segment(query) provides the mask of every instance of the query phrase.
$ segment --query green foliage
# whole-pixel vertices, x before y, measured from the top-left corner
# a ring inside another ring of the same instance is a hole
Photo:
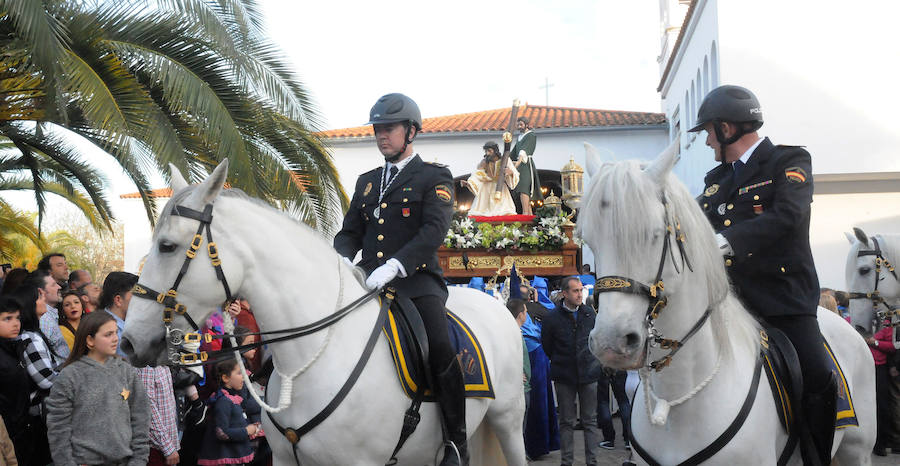
[[[159,172],[168,178],[171,163],[190,181],[201,181],[222,159],[230,162],[228,183],[289,212],[326,233],[337,229],[337,220],[348,203],[331,158],[316,133],[321,129],[317,110],[300,80],[294,75],[278,48],[265,37],[258,7],[253,0],[129,0],[90,2],[71,0],[0,0],[0,146],[5,142],[18,166],[13,172],[20,184],[30,182],[38,203],[39,219],[43,217],[46,176],[40,171],[52,162],[60,166],[70,186],[54,178],[64,189],[90,201],[94,209],[82,209],[95,227],[111,228],[112,216],[103,198],[103,187],[77,175],[91,161],[77,161],[73,138],[83,138],[112,155],[139,191],[151,223],[155,220],[155,202],[149,195],[149,180]]]

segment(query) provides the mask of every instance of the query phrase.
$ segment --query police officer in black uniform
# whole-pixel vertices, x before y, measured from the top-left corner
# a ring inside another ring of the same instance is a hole
[[[373,125],[376,143],[385,160],[385,164],[360,176],[341,230],[334,239],[334,248],[349,261],[362,248],[362,261],[357,265],[369,273],[366,284],[372,290],[389,285],[414,302],[424,322],[430,348],[429,363],[434,376],[434,388],[447,428],[447,438],[455,444],[460,454],[458,459],[452,448],[446,448],[441,466],[467,464],[464,385],[462,372],[449,340],[445,304],[448,294],[438,262],[437,251],[447,233],[451,219],[453,202],[452,173],[443,165],[424,162],[413,150],[412,142],[422,127],[421,113],[415,102],[405,95],[395,93],[383,96],[371,107],[369,123]]]
[[[764,324],[782,330],[792,342],[799,357],[803,378],[803,407],[806,428],[801,447],[804,464],[830,464],[836,405],[836,383],[832,375],[816,317],[819,297],[819,285],[809,242],[809,230],[813,185],[810,155],[803,147],[775,145],[756,132],[764,124],[759,102],[751,91],[740,86],[726,85],[712,90],[705,98],[698,111],[697,124],[690,132],[707,131],[706,144],[715,150],[715,160],[722,163],[706,174],[704,192],[697,200],[717,233],[716,237],[723,254],[728,275],[741,299]]]

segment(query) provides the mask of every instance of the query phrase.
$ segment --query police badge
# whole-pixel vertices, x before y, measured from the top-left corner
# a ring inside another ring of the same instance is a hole
[[[363,194],[363,196],[367,196],[371,190],[373,186],[371,182],[369,182],[365,187]]]
[[[719,189],[719,185],[718,184],[714,184],[710,186],[704,191],[704,196],[706,197],[710,197],[715,194],[718,190]]]

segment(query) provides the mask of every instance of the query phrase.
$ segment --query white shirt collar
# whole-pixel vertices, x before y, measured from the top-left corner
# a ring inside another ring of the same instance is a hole
[[[392,166],[397,166],[398,170],[398,173],[403,170],[403,169],[408,163],[412,161],[413,158],[418,157],[418,153],[415,153],[411,156],[406,158],[399,162],[400,163],[395,164],[388,162],[387,165],[387,170],[389,171]]]
[[[756,149],[761,143],[765,139],[761,137],[747,150],[743,153],[739,160],[743,162],[741,163],[747,164],[751,156]]]

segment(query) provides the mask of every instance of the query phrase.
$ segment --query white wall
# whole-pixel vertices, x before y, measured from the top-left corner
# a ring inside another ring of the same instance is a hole
[[[662,90],[663,108],[673,127],[676,108],[680,119],[682,158],[675,170],[694,195],[700,193],[704,173],[715,165],[712,151],[704,145],[705,132],[693,137],[687,134],[704,93],[695,91],[707,78],[710,90],[720,84],[739,84],[752,90],[761,101],[765,123],[760,132],[778,144],[805,145],[813,157],[813,175],[827,174],[900,171],[900,132],[895,121],[900,102],[896,89],[895,56],[885,52],[885,44],[895,43],[894,24],[900,13],[900,2],[876,1],[847,2],[804,0],[800,1],[756,0],[749,9],[745,2],[699,0],[681,45],[681,57],[677,57]],[[870,234],[900,232],[900,189],[889,189],[882,193],[814,195],[810,238],[821,286],[844,289],[844,265],[849,245],[843,234],[854,226],[862,226]],[[704,59],[709,60],[709,72],[705,72]]]

